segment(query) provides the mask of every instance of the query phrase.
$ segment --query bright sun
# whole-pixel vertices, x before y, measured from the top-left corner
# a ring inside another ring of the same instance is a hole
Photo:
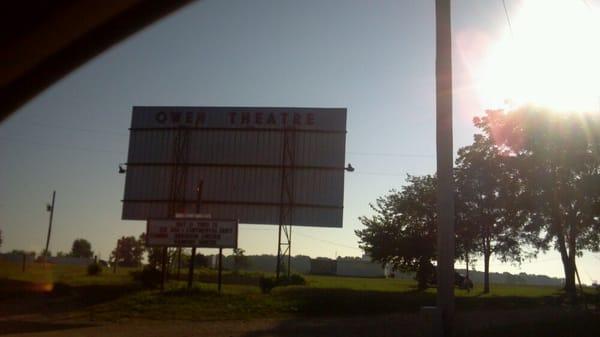
[[[585,1],[567,0],[524,0],[512,16],[512,34],[508,33],[496,44],[492,46],[478,73],[478,86],[483,101],[500,107],[502,102],[509,101],[512,106],[531,103],[548,107],[560,111],[576,111],[585,112],[598,111],[600,102],[600,16],[597,9],[589,7]]]

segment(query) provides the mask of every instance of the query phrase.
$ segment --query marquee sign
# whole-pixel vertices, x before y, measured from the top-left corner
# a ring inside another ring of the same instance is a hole
[[[238,224],[237,220],[227,220],[205,219],[187,218],[189,219],[152,219],[147,221],[147,225],[146,238],[148,246],[185,247],[224,248],[237,248],[238,238]]]

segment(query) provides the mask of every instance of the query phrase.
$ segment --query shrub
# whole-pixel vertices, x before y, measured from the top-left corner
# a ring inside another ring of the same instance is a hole
[[[145,287],[149,288],[153,288],[157,286],[161,283],[162,277],[162,273],[157,269],[151,266],[145,266],[141,271],[137,271],[131,272],[131,274],[134,280],[139,282]]]
[[[305,279],[301,276],[297,274],[292,274],[292,275],[288,277],[286,276],[282,276],[277,283],[277,286],[282,286],[301,285],[305,285],[306,283]]]
[[[95,262],[92,263],[87,266],[87,274],[91,276],[99,275],[102,271],[102,268],[100,264]]]
[[[305,285],[306,281],[303,277],[297,274],[293,274],[289,277],[285,276],[280,277],[278,281],[275,277],[267,277],[261,276],[259,280],[259,286],[261,290],[264,294],[270,293],[273,288],[283,286],[301,285]]]
[[[296,274],[292,274],[289,278],[290,285],[306,285],[306,280],[300,275]]]
[[[60,282],[54,282],[52,288],[51,295],[56,296],[68,296],[72,294],[72,288],[68,285],[64,283]]]
[[[263,294],[267,294],[271,292],[272,289],[276,286],[277,282],[275,278],[273,277],[267,277],[261,276],[259,279],[259,286]]]

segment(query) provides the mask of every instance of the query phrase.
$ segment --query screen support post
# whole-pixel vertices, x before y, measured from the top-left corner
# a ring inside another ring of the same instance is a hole
[[[223,252],[222,254],[223,248],[221,247],[219,247],[218,266],[218,291],[219,295],[221,293],[222,285],[222,268],[223,270],[222,260]]]
[[[290,277],[291,267],[291,241],[293,217],[294,195],[295,150],[296,146],[295,142],[296,134],[295,129],[286,127],[283,132],[281,172],[280,207],[278,235],[278,248],[276,272],[276,278],[279,279],[283,265],[283,259],[287,254],[287,276]]]
[[[161,286],[160,288],[161,292],[164,291],[166,275],[166,263],[168,251],[168,247],[163,247],[162,250],[161,272],[162,273],[161,278]]]
[[[187,287],[190,288],[192,287],[194,271],[195,259],[196,251],[196,247],[192,247],[191,256],[189,267],[188,276],[188,283]],[[203,181],[201,180],[197,186],[196,189],[197,196],[196,205],[196,213],[199,214],[201,205],[202,195],[203,185]]]

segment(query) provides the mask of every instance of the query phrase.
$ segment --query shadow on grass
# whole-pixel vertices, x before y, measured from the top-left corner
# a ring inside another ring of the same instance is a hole
[[[298,313],[306,315],[327,315],[378,314],[400,312],[416,312],[423,306],[431,306],[436,304],[436,293],[416,291],[396,292],[338,289],[318,289],[306,287],[279,288],[272,296],[283,297],[294,304]],[[558,307],[564,304],[564,297],[560,292],[554,295],[534,297],[508,296],[470,297],[456,297],[456,304],[457,310],[468,311],[486,309],[496,309],[500,310],[538,308],[543,307]]]
[[[36,293],[40,293],[42,289],[38,290],[40,286],[30,282],[17,280],[7,279],[0,279],[0,300],[8,299],[13,298],[19,298]]]
[[[258,281],[262,275],[261,273],[245,272],[240,273],[230,272],[224,272],[221,280],[222,284],[230,284],[243,285],[258,286]],[[194,280],[203,283],[218,283],[218,277],[216,273],[212,272],[202,271],[194,276]],[[187,275],[182,274],[178,279],[175,275],[170,275],[170,279],[175,280],[183,281],[187,280]]]
[[[401,336],[405,337],[416,336],[422,336],[421,326],[418,321],[418,315],[406,313],[402,315],[391,315],[363,316],[347,318],[324,318],[302,319],[290,319],[279,322],[271,327],[258,330],[250,331],[242,335],[244,337],[265,337],[269,336],[294,337],[312,337],[316,336],[343,337],[356,337],[371,336],[384,337]]]
[[[481,296],[467,297],[457,297],[455,301],[457,309],[469,311],[469,310],[490,309],[522,309],[546,306],[560,306],[563,302],[563,298],[557,294],[556,296],[525,297],[515,296],[493,296],[485,297]]]
[[[600,316],[596,313],[583,312],[553,311],[547,312],[542,308],[530,310],[475,312],[466,315],[468,319],[456,323],[454,336],[471,337],[529,337],[533,336],[548,337],[560,336],[565,337],[595,337],[600,336]],[[255,337],[280,336],[284,337],[341,336],[347,337],[370,336],[388,337],[397,336],[409,337],[414,336],[423,336],[425,331],[429,330],[420,316],[415,313],[398,313],[394,314],[371,316],[362,316],[331,318],[299,318],[283,320],[271,326],[245,333],[243,337]],[[473,324],[475,320],[482,320],[484,324]],[[513,318],[515,314],[521,315],[520,321]]]
[[[244,295],[225,294],[220,297],[215,291],[197,288],[188,289],[184,288],[167,290],[162,296],[166,298],[183,298],[193,301],[215,299],[214,306],[223,305],[231,305],[235,303],[251,305],[265,303],[273,304],[272,309],[285,313],[291,313],[304,316],[334,316],[383,314],[399,312],[417,312],[423,306],[431,306],[436,304],[436,293],[428,292],[414,291],[397,292],[365,290],[315,288],[300,286],[292,286],[288,287],[278,287],[269,295],[256,295],[251,299],[241,299]],[[465,311],[495,309],[501,310],[520,309],[554,306],[559,306],[563,303],[561,296],[530,297],[508,296],[490,296],[456,297],[457,310]]]
[[[531,336],[544,337],[552,337],[556,336],[569,337],[595,337],[600,336],[600,314],[588,312],[581,312],[576,314],[565,315],[560,317],[552,317],[552,319],[538,320],[533,320],[528,322],[504,326],[499,326],[482,330],[477,333],[470,334],[471,336],[500,337],[512,336],[515,337],[527,337]]]
[[[435,305],[436,297],[435,292],[423,292],[415,290],[393,292],[388,291],[329,288],[315,288],[308,286],[276,287],[269,296],[254,291],[217,294],[215,290],[203,288],[169,288],[162,294],[156,290],[146,291],[140,286],[134,283],[125,285],[95,285],[73,286],[57,283],[52,291],[43,293],[26,291],[32,284],[20,283],[15,289],[22,289],[30,297],[14,298],[6,301],[0,305],[0,314],[7,316],[18,314],[50,314],[77,312],[84,315],[89,314],[91,319],[117,320],[126,316],[155,319],[176,319],[196,321],[218,319],[242,319],[295,316],[316,319],[344,316],[357,317],[362,315],[366,317],[396,313],[411,315],[415,313],[423,306]],[[524,309],[553,306],[558,307],[563,303],[560,294],[549,296],[531,297],[521,296],[484,296],[456,297],[457,310],[466,312],[511,309]]]
[[[78,303],[84,306],[89,306],[111,301],[136,291],[143,291],[142,287],[136,284],[129,285],[90,285],[73,287],[73,293]]]
[[[143,289],[136,284],[126,285],[98,285],[70,286],[63,283],[45,284],[41,284],[30,282],[10,280],[4,279],[0,281],[0,300],[6,301],[2,306],[0,313],[4,316],[27,314],[55,314],[84,309],[88,307],[103,303],[112,301],[127,294]]]
[[[290,287],[288,288],[280,288],[272,295],[278,297],[282,297],[294,304],[297,313],[310,316],[315,315],[343,315],[366,314],[378,314],[396,312],[417,312],[421,306],[428,305],[433,305],[435,302],[435,294],[417,291],[401,292],[372,291],[345,289],[326,289],[303,287]]]
[[[190,290],[186,287],[177,288],[169,289],[165,290],[162,294],[162,296],[176,298],[197,298],[216,297],[220,296],[217,291],[205,289],[197,287],[192,287]]]
[[[60,330],[75,329],[88,327],[92,327],[95,325],[87,324],[74,324],[60,323],[38,322],[19,321],[7,320],[0,320],[0,335],[13,334],[30,333],[34,333],[52,331]]]
[[[435,301],[434,294],[414,292],[397,293],[382,291],[367,291],[344,289],[318,289],[302,286],[278,287],[269,295],[258,293],[226,293],[219,295],[216,291],[199,288],[185,289],[187,288],[170,289],[161,294],[157,292],[146,292],[122,302],[116,309],[119,316],[128,315],[132,317],[149,318],[195,320],[271,318],[295,316],[309,318],[365,315],[369,316],[394,312],[417,312],[421,305],[432,305]]]

